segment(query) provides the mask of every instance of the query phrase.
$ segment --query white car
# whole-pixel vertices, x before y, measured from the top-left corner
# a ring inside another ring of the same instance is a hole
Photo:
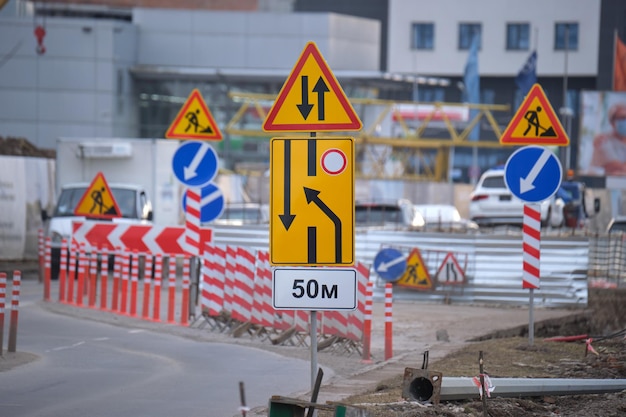
[[[476,222],[467,219],[463,219],[455,206],[443,204],[421,204],[419,205],[414,205],[415,210],[421,215],[425,222],[425,230],[459,232],[466,232],[479,230]]]
[[[481,225],[521,225],[523,221],[523,209],[525,202],[512,195],[506,186],[503,169],[491,169],[483,173],[471,194],[469,209],[470,219]],[[563,208],[565,204],[561,198],[554,196],[540,203],[541,211],[541,220],[542,226],[561,227],[564,221]]]

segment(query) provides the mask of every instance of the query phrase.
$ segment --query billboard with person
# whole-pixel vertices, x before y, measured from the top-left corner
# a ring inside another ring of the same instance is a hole
[[[579,147],[578,167],[581,174],[603,176],[626,176],[626,92],[583,91],[581,95],[581,129]]]

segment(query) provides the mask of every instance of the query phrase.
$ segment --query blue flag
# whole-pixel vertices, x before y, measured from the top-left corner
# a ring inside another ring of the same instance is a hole
[[[537,55],[536,51],[533,51],[525,63],[523,67],[516,76],[515,81],[522,94],[525,96],[531,88],[537,81],[536,70]]]
[[[467,103],[472,103],[476,104],[480,102],[480,82],[478,66],[478,51],[480,43],[480,34],[476,32],[472,36],[472,41],[470,46],[468,59],[464,71],[465,97]],[[471,140],[475,141],[479,139],[480,126],[478,125],[473,128],[468,137]],[[478,111],[473,108],[470,112],[470,121],[474,118]]]

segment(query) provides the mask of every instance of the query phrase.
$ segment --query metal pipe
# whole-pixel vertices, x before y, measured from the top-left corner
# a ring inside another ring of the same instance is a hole
[[[556,378],[490,378],[493,388],[492,397],[528,397],[550,395],[573,395],[596,394],[615,392],[626,390],[626,379],[578,379]],[[478,388],[470,377],[443,377],[440,397],[441,401],[448,401],[479,398]]]

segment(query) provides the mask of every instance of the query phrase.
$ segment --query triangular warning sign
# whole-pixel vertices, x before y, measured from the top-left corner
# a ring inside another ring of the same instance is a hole
[[[186,139],[213,140],[217,141],[222,140],[222,135],[199,90],[194,89],[189,96],[183,106],[165,134],[165,138],[178,139]]]
[[[89,186],[77,205],[74,210],[74,214],[94,218],[116,218],[122,216],[121,212],[109,187],[102,172],[99,172]]]
[[[569,145],[569,138],[562,126],[543,90],[539,84],[534,84],[504,132],[500,139],[500,144],[513,145],[550,145],[565,146]]]
[[[465,283],[465,274],[463,270],[460,266],[455,256],[450,252],[448,252],[443,261],[436,274],[436,278],[437,282],[443,285],[457,285]]]
[[[407,265],[406,272],[395,283],[402,286],[411,287],[420,290],[431,290],[433,286],[431,278],[428,272],[427,268],[422,259],[420,251],[416,248],[414,248],[409,255],[407,259]]]
[[[315,43],[309,41],[282,88],[263,125],[263,131],[277,131],[304,132],[309,131],[357,131],[361,129],[362,124],[331,70],[322,56]]]

